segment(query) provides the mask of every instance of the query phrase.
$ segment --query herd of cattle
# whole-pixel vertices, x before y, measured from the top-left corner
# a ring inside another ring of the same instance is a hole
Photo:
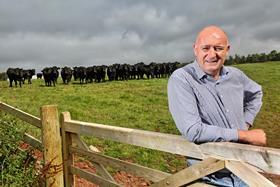
[[[118,80],[141,79],[148,78],[146,79],[155,78],[162,78],[169,77],[173,71],[182,65],[178,62],[160,63],[155,63],[153,62],[147,65],[142,62],[133,65],[127,64],[115,64],[107,66],[106,65],[85,67],[83,66],[75,67],[71,68],[66,66],[66,67],[61,68],[60,74],[64,84],[68,84],[71,80],[73,76],[74,81],[79,81],[80,83],[105,82],[106,74],[109,81]],[[15,86],[24,84],[25,80],[28,80],[28,83],[31,84],[31,79],[35,73],[35,69],[24,70],[19,68],[10,68],[6,71],[10,84],[11,88],[14,81]],[[59,72],[60,68],[56,66],[44,68],[41,72],[36,74],[38,79],[44,78],[45,84],[47,86],[54,86],[57,84],[57,80],[59,76]]]

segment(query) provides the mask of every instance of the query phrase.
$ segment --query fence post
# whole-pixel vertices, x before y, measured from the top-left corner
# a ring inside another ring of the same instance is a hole
[[[62,160],[62,154],[61,141],[59,121],[58,114],[58,110],[56,105],[47,105],[41,107],[41,111],[42,133],[42,141],[44,149],[44,166],[46,184],[47,187],[52,186],[64,187],[63,175]]]
[[[63,163],[64,174],[64,178],[65,186],[68,187],[74,186],[75,182],[75,180],[74,176],[71,172],[69,168],[70,165],[71,167],[74,163],[74,157],[69,151],[69,146],[73,145],[72,144],[72,137],[70,133],[65,131],[65,123],[63,122],[71,120],[71,117],[69,112],[62,112],[60,115],[60,120],[62,137]]]

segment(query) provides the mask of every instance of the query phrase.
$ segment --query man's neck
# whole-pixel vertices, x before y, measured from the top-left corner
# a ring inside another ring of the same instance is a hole
[[[219,71],[213,75],[212,76],[214,80],[218,80],[220,76],[220,71]]]

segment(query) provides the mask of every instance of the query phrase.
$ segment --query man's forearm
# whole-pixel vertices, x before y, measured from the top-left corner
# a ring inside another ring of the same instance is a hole
[[[266,144],[266,136],[265,132],[261,129],[254,129],[252,130],[238,130],[238,141],[242,143],[246,143],[254,145],[265,146]]]

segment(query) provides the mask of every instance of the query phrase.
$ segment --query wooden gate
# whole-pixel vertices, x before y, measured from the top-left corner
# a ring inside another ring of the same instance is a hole
[[[47,106],[41,107],[41,119],[33,116],[6,104],[0,102],[0,109],[42,129],[42,134],[44,155],[45,159],[58,161],[54,165],[58,166],[63,165],[63,169],[57,176],[49,177],[49,184],[53,184],[54,181],[58,182],[56,186],[74,186],[74,175],[76,175],[101,186],[119,186],[107,170],[106,165],[144,178],[153,182],[152,186],[156,186],[160,187],[167,186],[172,186],[172,187],[185,185],[190,186],[208,186],[205,184],[195,182],[202,177],[220,170],[226,168],[235,174],[250,186],[276,186],[258,172],[265,172],[280,175],[280,149],[225,142],[221,143],[208,143],[197,145],[187,141],[182,136],[141,130],[85,122],[72,120],[69,112],[64,112],[60,114],[60,119],[58,119],[57,106]],[[174,174],[167,173],[104,155],[96,150],[90,149],[80,138],[81,135],[90,136],[143,147],[203,160],[199,163],[186,168]],[[97,174],[90,173],[84,170],[78,168],[73,165],[74,159],[74,154],[85,158],[92,162],[97,170]],[[41,147],[40,141],[26,134],[25,141],[30,144],[36,147]],[[61,179],[61,173],[63,173],[64,179]]]

